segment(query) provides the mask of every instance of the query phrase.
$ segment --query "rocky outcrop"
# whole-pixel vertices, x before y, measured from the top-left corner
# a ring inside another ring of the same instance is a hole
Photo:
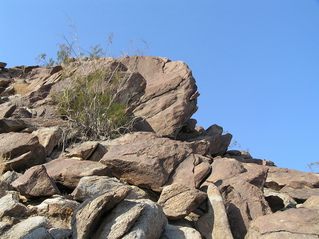
[[[319,237],[318,218],[319,175],[314,173],[306,173],[276,167],[273,162],[254,158],[247,152],[227,149],[233,135],[223,133],[223,128],[215,124],[205,129],[197,125],[196,120],[190,118],[197,108],[196,103],[199,94],[190,70],[184,62],[173,62],[165,58],[133,56],[119,59],[103,58],[92,61],[83,60],[80,68],[76,61],[69,65],[52,67],[24,66],[6,68],[0,64],[0,173],[0,238],[143,238],[147,239],[224,238],[315,238]],[[72,119],[59,115],[54,105],[53,96],[70,83],[69,75],[93,71],[94,67],[116,73],[118,77],[126,76],[125,82],[114,101],[126,104],[126,113],[135,118],[133,130],[116,138],[107,140],[102,137],[89,141],[79,131]]]

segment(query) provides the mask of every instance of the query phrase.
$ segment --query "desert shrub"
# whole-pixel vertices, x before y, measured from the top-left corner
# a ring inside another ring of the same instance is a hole
[[[125,69],[125,72],[120,70],[121,62],[114,63],[118,65],[106,69],[99,65],[99,58],[106,56],[107,49],[113,43],[113,33],[109,34],[105,50],[99,45],[95,45],[88,51],[83,49],[80,45],[78,40],[76,28],[72,21],[69,19],[71,23],[72,39],[76,42],[70,41],[65,35],[60,35],[64,40],[65,44],[58,44],[59,48],[57,54],[56,61],[51,58],[47,61],[47,54],[40,54],[37,59],[43,66],[50,66],[60,64],[65,67],[62,74],[63,88],[51,93],[54,102],[57,107],[60,114],[66,117],[69,121],[73,122],[72,127],[76,126],[84,137],[91,140],[113,138],[132,129],[135,119],[131,116],[127,114],[127,103],[120,99],[125,93],[125,85],[132,75],[129,69]],[[129,54],[128,53],[121,55],[122,59]],[[138,55],[142,54],[142,51],[138,50]],[[143,41],[146,47],[148,45]]]
[[[56,92],[53,94],[53,98],[60,114],[64,116],[77,125],[82,133],[82,136],[93,140],[98,139],[113,138],[120,134],[131,130],[133,122],[133,120],[130,116],[126,114],[126,103],[121,103],[119,97],[123,90],[125,84],[129,78],[129,74],[121,74],[121,72],[117,70],[112,71],[105,69],[98,68],[93,70],[81,72],[77,72],[65,80],[65,86],[60,92]],[[90,63],[94,66],[94,60]]]

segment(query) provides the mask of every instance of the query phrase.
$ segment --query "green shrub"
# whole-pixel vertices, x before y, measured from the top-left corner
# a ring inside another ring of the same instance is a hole
[[[118,134],[131,129],[132,121],[130,117],[126,113],[126,103],[119,103],[118,95],[121,93],[121,90],[127,79],[125,75],[121,75],[120,72],[111,72],[105,69],[95,69],[94,71],[87,73],[78,73],[78,72],[71,76],[66,86],[61,92],[54,94],[53,98],[58,108],[60,114],[65,116],[79,127],[84,136],[90,139],[113,138],[117,136]]]

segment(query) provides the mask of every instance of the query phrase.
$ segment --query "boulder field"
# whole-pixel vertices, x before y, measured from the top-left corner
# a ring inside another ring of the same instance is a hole
[[[228,149],[232,138],[231,133],[223,134],[223,128],[215,124],[205,129],[197,125],[196,120],[191,118],[197,109],[197,87],[191,71],[185,63],[152,56],[131,56],[118,59],[108,57],[94,60],[83,60],[81,65],[73,64],[52,67],[22,66],[7,68],[5,62],[0,64],[0,237],[16,239],[39,238],[62,239],[117,238],[134,239],[250,239],[319,238],[319,174],[307,173],[275,166],[273,162],[252,157],[248,152]],[[57,109],[52,96],[69,84],[71,75],[92,70],[92,65],[109,72],[117,71],[118,75],[129,75],[116,100],[127,105],[126,111],[137,119],[132,130],[112,139],[102,138],[92,140],[79,137],[77,126],[70,118],[62,116]]]

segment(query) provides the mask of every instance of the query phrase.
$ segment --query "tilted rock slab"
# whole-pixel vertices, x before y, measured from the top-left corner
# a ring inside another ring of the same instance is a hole
[[[12,170],[18,171],[26,169],[36,165],[44,163],[45,159],[45,152],[43,146],[39,142],[38,137],[31,134],[25,133],[15,133],[12,132],[0,134],[0,154],[3,159],[4,157],[4,162],[2,164],[5,168],[5,170]]]
[[[180,184],[173,184],[168,186],[164,187],[158,202],[163,208],[165,214],[168,218],[172,220],[182,218],[186,216],[191,212],[197,208],[207,198],[207,194],[203,192],[196,189],[190,188]]]
[[[101,224],[101,219],[105,213],[113,208],[124,199],[131,189],[130,187],[122,187],[110,192],[102,195],[92,199],[89,199],[82,203],[79,207],[74,213],[71,221],[71,225],[73,233],[73,238],[84,239],[91,238],[91,235],[95,232],[92,230],[97,228],[97,226]]]
[[[146,199],[140,200],[124,200],[117,205],[112,211],[108,213],[101,223],[98,229],[91,238],[97,239],[110,238],[118,239],[151,238],[156,239],[160,237],[167,223],[167,219],[161,207],[157,204],[151,201]]]
[[[206,239],[211,239],[215,238],[222,239],[232,239],[233,237],[231,232],[223,199],[219,190],[214,184],[208,184],[207,192],[208,196],[207,204],[208,212],[199,218],[196,224],[196,227],[200,232]]]

